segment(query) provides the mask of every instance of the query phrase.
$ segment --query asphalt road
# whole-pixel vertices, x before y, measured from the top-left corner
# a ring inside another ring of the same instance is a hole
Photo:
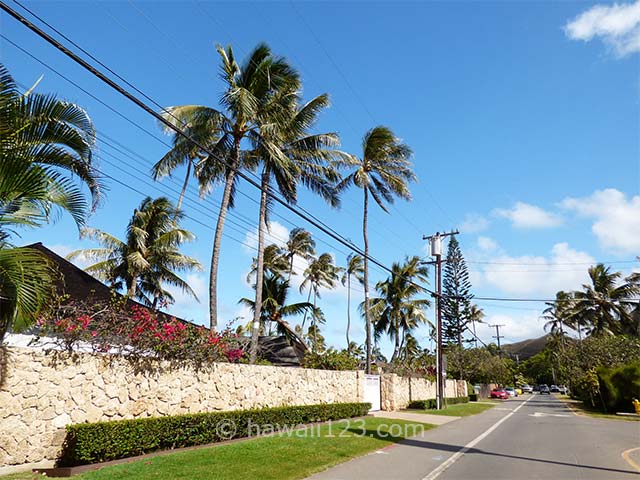
[[[314,480],[347,480],[358,479],[411,480],[524,479],[550,479],[567,480],[574,479],[597,480],[640,479],[640,472],[623,458],[622,452],[640,447],[640,422],[632,422],[576,416],[560,400],[548,395],[526,395],[505,402],[481,414],[460,419],[365,456],[344,463],[310,478]]]

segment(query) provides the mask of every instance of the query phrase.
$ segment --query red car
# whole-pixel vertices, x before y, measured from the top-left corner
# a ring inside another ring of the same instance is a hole
[[[491,391],[490,397],[492,398],[507,399],[509,398],[509,394],[502,388],[496,388]]]

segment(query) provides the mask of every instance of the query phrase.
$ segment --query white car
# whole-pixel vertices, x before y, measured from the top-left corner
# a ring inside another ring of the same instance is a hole
[[[510,397],[517,397],[518,395],[514,388],[512,387],[505,387],[504,390],[508,393]]]
[[[523,385],[521,388],[524,394],[525,393],[529,394],[533,393],[533,387],[529,385]]]

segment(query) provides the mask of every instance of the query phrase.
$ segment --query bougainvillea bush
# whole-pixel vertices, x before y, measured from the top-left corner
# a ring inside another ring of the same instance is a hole
[[[228,329],[218,332],[212,332],[207,328],[189,323],[125,300],[116,298],[108,302],[79,302],[61,298],[60,302],[39,318],[37,323],[38,337],[49,337],[59,347],[70,352],[81,350],[106,353],[120,353],[132,358],[154,358],[189,363],[197,367],[214,362],[239,362],[244,358],[242,339]]]

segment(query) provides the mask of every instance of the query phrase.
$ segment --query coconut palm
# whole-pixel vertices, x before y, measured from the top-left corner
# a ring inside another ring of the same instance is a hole
[[[570,321],[571,305],[572,298],[571,294],[563,291],[558,291],[556,294],[556,301],[546,303],[547,307],[543,312],[542,318],[546,320],[544,327],[544,331],[549,331],[553,334],[557,333],[561,335],[565,335],[565,327],[573,327]]]
[[[583,290],[573,292],[573,298],[569,320],[586,326],[589,335],[617,334],[622,332],[624,325],[630,323],[629,299],[634,298],[639,292],[638,284],[632,281],[621,281],[622,275],[618,272],[611,272],[610,267],[606,267],[602,264],[598,264],[589,268],[588,272],[591,282],[590,284],[583,284]]]
[[[347,322],[346,333],[347,349],[350,353],[351,344],[349,336],[350,330],[350,309],[351,287],[351,279],[352,275],[362,286],[364,282],[363,274],[364,270],[362,256],[355,254],[350,254],[347,258],[347,266],[343,274],[341,281],[343,287],[346,283],[347,289]]]
[[[289,317],[297,316],[309,310],[314,311],[314,306],[308,302],[302,302],[291,304],[287,303],[289,292],[289,282],[280,276],[271,274],[267,274],[263,276],[263,283],[264,281],[261,317],[261,331],[264,333],[271,330],[271,326],[275,323],[278,334],[288,336],[288,337],[295,334],[300,344],[304,345],[304,343],[289,327],[285,319]],[[239,302],[253,310],[255,307],[255,300],[243,298]],[[317,311],[316,314],[321,315],[321,312]]]
[[[313,294],[313,306],[316,307],[317,299],[321,298],[320,293],[321,288],[334,289],[343,269],[334,264],[332,255],[328,253],[323,253],[318,258],[313,260],[304,272],[304,279],[300,286],[300,292],[304,291],[308,286],[309,291],[307,301],[310,301]],[[303,328],[306,321],[306,313],[301,324]],[[312,326],[318,319],[312,316]]]
[[[394,263],[391,268],[392,272],[391,276],[385,280],[377,283],[376,288],[380,296],[370,300],[370,313],[375,320],[374,332],[377,339],[385,332],[394,342],[394,352],[391,358],[391,363],[399,357],[406,335],[422,323],[427,323],[425,309],[431,304],[428,300],[414,297],[426,293],[425,288],[418,286],[417,281],[426,282],[428,275],[428,266],[418,257],[406,257],[404,264]]]
[[[193,234],[179,226],[183,214],[175,209],[171,201],[163,197],[153,199],[146,197],[135,211],[128,225],[124,241],[103,231],[92,228],[84,228],[81,234],[102,244],[101,248],[78,250],[69,254],[67,258],[71,259],[81,256],[98,261],[85,270],[110,284],[115,288],[125,289],[128,296],[155,308],[161,303],[171,303],[175,300],[163,285],[170,285],[197,299],[195,292],[176,272],[195,270],[201,270],[201,264],[195,259],[180,253],[179,249],[183,243],[191,241],[195,238]]]
[[[478,307],[476,304],[472,304],[469,309],[468,314],[468,321],[471,322],[472,327],[473,331],[474,341],[475,348],[477,348],[477,343],[478,339],[476,331],[476,323],[484,323],[483,320],[485,318],[485,314],[482,308]]]
[[[92,206],[96,207],[101,197],[101,184],[93,165],[92,151],[95,141],[95,134],[91,120],[83,109],[76,105],[59,99],[54,96],[33,93],[35,86],[21,95],[16,83],[4,66],[0,63],[0,342],[8,328],[28,325],[51,297],[56,273],[45,257],[30,248],[16,248],[8,242],[15,228],[39,226],[51,220],[54,208],[69,213],[79,227],[84,224],[89,205],[76,179],[88,187],[92,197]]]
[[[266,140],[256,146],[252,154],[261,164],[261,192],[258,227],[257,278],[261,278],[263,273],[264,249],[264,239],[268,226],[269,207],[271,202],[269,192],[277,190],[288,203],[296,203],[299,182],[320,196],[333,206],[338,206],[339,202],[334,185],[339,177],[331,161],[343,154],[334,148],[340,143],[336,133],[310,134],[308,133],[316,121],[319,113],[328,106],[329,100],[326,94],[318,96],[303,105],[299,95],[300,83],[276,91],[267,109],[265,125],[260,130],[260,136]],[[257,281],[254,317],[254,328],[250,351],[250,363],[256,359],[258,345],[258,324],[260,316],[262,283]]]
[[[387,126],[377,126],[367,132],[363,139],[362,146],[363,150],[361,159],[353,156],[341,163],[346,167],[355,169],[338,184],[338,191],[352,184],[362,189],[364,198],[363,207],[364,274],[364,313],[366,324],[366,344],[367,354],[366,369],[367,373],[371,373],[372,344],[371,333],[371,319],[369,313],[369,281],[368,268],[369,246],[367,225],[369,196],[388,214],[386,203],[393,203],[395,196],[409,200],[411,197],[407,183],[416,179],[409,159],[412,153],[411,149],[400,141]]]
[[[221,59],[220,76],[226,88],[221,98],[221,109],[198,105],[187,105],[168,107],[164,113],[164,118],[180,126],[188,125],[190,129],[203,134],[209,128],[211,144],[207,145],[207,157],[198,163],[197,173],[201,186],[201,191],[208,191],[213,183],[223,178],[224,188],[214,236],[210,275],[210,328],[214,331],[217,324],[217,276],[221,241],[228,208],[233,206],[238,169],[245,167],[251,168],[250,162],[254,157],[246,158],[243,152],[242,142],[249,140],[254,148],[259,147],[268,150],[276,148],[258,131],[265,121],[265,107],[271,100],[273,92],[291,83],[297,85],[298,77],[284,59],[274,57],[266,44],[259,44],[249,55],[241,66],[236,60],[231,47],[216,46]],[[186,144],[186,151],[194,154]],[[187,152],[187,158],[194,157]]]
[[[263,271],[265,276],[268,274],[284,278],[284,273],[289,269],[289,263],[282,248],[275,244],[271,244],[264,248],[264,264]],[[251,268],[247,276],[247,282],[250,282],[256,278],[257,268],[257,258],[253,257]]]
[[[315,242],[312,237],[310,232],[300,227],[292,229],[289,234],[289,238],[285,246],[285,251],[284,255],[289,264],[288,271],[288,281],[294,273],[293,271],[294,259],[297,256],[309,261],[315,256]]]

